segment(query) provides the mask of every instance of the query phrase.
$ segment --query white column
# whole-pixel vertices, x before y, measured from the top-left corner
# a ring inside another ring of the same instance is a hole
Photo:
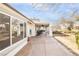
[[[10,45],[12,45],[12,17],[10,17]]]
[[[52,33],[53,29],[52,31],[52,25],[50,23],[49,28],[49,36],[50,36],[54,35]]]
[[[26,26],[27,31],[26,29],[27,34],[26,32],[27,37],[29,37],[29,25],[27,21]]]

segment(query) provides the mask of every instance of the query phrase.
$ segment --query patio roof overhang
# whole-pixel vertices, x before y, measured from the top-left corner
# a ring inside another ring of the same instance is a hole
[[[27,19],[29,19],[27,20],[31,22],[34,23],[33,21],[24,15],[20,12],[18,11],[14,8],[8,4],[6,3],[1,3],[10,8],[22,16]]]

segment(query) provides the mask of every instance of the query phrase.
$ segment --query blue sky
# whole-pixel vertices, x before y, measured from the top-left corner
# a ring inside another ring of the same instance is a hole
[[[77,13],[79,12],[78,9],[79,11],[79,4],[57,4],[53,3],[49,4],[38,4],[24,3],[11,3],[10,5],[23,14],[29,18],[34,18],[38,19],[52,23],[57,22],[59,20],[60,20],[61,17],[67,18],[71,16],[70,15],[74,12],[73,11],[77,10],[76,14]]]

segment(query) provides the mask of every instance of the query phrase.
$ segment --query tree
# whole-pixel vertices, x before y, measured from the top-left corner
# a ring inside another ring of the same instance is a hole
[[[73,21],[69,21],[69,25],[68,29],[70,32],[73,28],[74,22]]]

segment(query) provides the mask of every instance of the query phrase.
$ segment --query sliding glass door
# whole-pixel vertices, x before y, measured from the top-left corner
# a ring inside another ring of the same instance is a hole
[[[12,21],[12,43],[16,43],[16,42],[21,40],[25,38],[26,36],[26,23],[20,20],[13,18]]]
[[[0,50],[1,50],[5,48],[10,45],[10,17],[6,15],[0,13]]]
[[[13,44],[25,38],[26,36],[26,22],[25,22],[21,20],[19,20],[10,16],[6,15],[2,13],[0,13],[0,51]]]
[[[19,21],[18,20],[13,18],[12,21],[12,43],[14,43],[20,40],[18,39],[20,35],[20,32],[18,35],[19,27]]]
[[[12,19],[12,43],[16,43],[18,41],[23,39],[23,32],[24,34],[23,29],[23,22],[17,19]]]

